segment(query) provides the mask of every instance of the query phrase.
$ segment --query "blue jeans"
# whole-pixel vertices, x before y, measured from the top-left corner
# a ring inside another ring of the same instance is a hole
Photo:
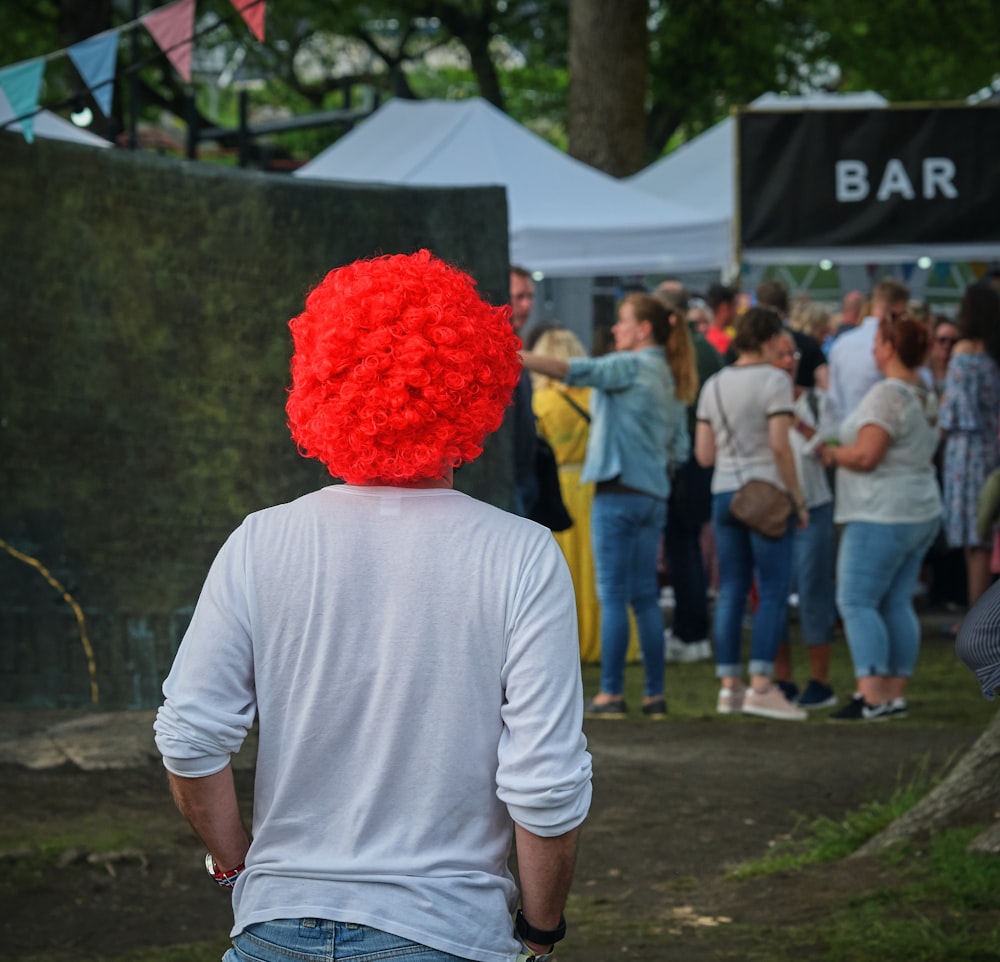
[[[597,595],[601,606],[601,655],[602,669],[601,692],[620,696],[624,690],[624,672],[629,634],[628,607],[632,608],[637,626],[645,676],[644,694],[648,697],[662,696],[664,687],[664,660],[663,619],[658,600],[657,559],[660,538],[665,521],[666,505],[664,500],[649,495],[624,493],[599,493],[594,497],[591,515],[591,529],[594,553]]]
[[[848,522],[842,533],[837,563],[837,602],[857,676],[911,677],[919,650],[920,628],[912,600],[921,564],[940,527],[940,518],[931,521],[907,524],[863,522]]]
[[[742,624],[748,594],[756,572],[759,601],[752,625],[749,673],[771,676],[778,647],[782,640],[787,622],[787,600],[791,588],[794,555],[795,517],[790,517],[786,532],[780,539],[770,539],[753,531],[730,514],[729,506],[736,491],[716,493],[713,498],[713,521],[719,570],[720,588],[715,610],[716,677],[739,677],[742,673]]]
[[[330,962],[362,958],[366,962],[381,960],[405,960],[409,962],[458,962],[458,957],[367,926],[319,919],[283,919],[249,925],[233,939],[233,947],[224,954],[222,962]]]
[[[807,645],[830,644],[833,640],[833,629],[836,618],[835,593],[835,529],[833,517],[834,507],[832,502],[809,509],[809,525],[795,533],[794,580],[799,597],[799,612],[803,642]]]

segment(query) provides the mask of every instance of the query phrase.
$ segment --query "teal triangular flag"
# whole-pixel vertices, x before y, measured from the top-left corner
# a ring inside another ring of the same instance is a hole
[[[117,29],[105,33],[80,42],[68,48],[67,52],[95,99],[99,108],[106,117],[110,117],[119,33]]]
[[[21,129],[26,141],[31,144],[34,138],[34,117],[38,108],[38,96],[45,64],[44,57],[18,63],[0,70],[0,87],[5,93],[15,118],[20,118]]]

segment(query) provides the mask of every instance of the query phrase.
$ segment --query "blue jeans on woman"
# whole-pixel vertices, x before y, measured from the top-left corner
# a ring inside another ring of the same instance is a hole
[[[834,626],[836,620],[835,591],[835,577],[836,541],[833,515],[834,505],[830,502],[809,509],[809,523],[805,529],[795,531],[794,572],[794,585],[799,597],[799,615],[802,632],[802,641],[808,646],[832,643]]]
[[[921,563],[940,529],[941,519],[937,518],[930,521],[914,523],[882,523],[853,521],[846,524],[842,533],[837,561],[837,604],[844,626],[856,676],[912,677],[919,649],[920,627],[913,605],[913,596]]]
[[[307,962],[329,962],[362,959],[366,962],[382,960],[398,960],[402,962],[460,962],[459,957],[415,943],[404,938],[367,926],[320,919],[305,918],[301,919],[283,919],[249,925],[233,939],[233,947],[224,954],[222,962]]]
[[[729,508],[735,491],[716,493],[713,498],[713,519],[720,584],[715,610],[716,675],[721,678],[742,676],[742,626],[747,597],[756,574],[759,600],[752,627],[750,674],[773,676],[775,653],[783,638],[787,619],[787,603],[792,583],[796,518],[791,516],[785,533],[781,538],[771,539],[755,532],[731,515]]]
[[[601,692],[613,695],[623,695],[625,663],[629,636],[628,607],[632,608],[637,626],[645,674],[644,693],[646,697],[661,697],[664,689],[664,626],[658,598],[657,561],[659,542],[666,518],[666,500],[639,493],[597,493],[594,498],[591,513],[591,530],[594,553],[597,595],[601,606]]]

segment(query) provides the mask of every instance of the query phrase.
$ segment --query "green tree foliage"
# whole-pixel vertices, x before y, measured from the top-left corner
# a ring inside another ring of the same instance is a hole
[[[830,0],[813,4],[817,54],[840,66],[842,90],[876,90],[891,101],[962,100],[988,83],[1000,72],[1000,5],[993,0],[959,0],[945,4],[932,0],[913,0],[872,3],[868,0]]]
[[[822,84],[841,90],[873,89],[894,101],[960,100],[989,83],[1000,65],[1000,5],[994,0],[884,0],[876,5],[868,0],[648,0],[649,74],[645,103],[647,160],[715,123],[733,104],[746,103],[765,91],[796,91]],[[254,104],[272,104],[297,114],[340,107],[389,96],[482,96],[559,144],[564,144],[568,94],[569,0],[267,0],[266,42],[257,43],[228,0],[197,0],[197,50],[245,55],[242,69],[266,81],[265,89],[254,93]],[[6,0],[0,4],[0,66],[51,53],[133,17],[162,5],[164,0]],[[146,120],[164,110],[185,121],[189,115],[188,90],[145,31],[139,28],[140,98]],[[82,86],[65,57],[47,63],[42,104],[65,111]],[[205,78],[194,85],[202,125],[234,124],[234,117],[219,117],[220,103],[233,113],[232,101],[212,92]],[[131,32],[121,40],[115,106],[118,130],[125,126],[130,90],[127,72],[131,65]],[[595,126],[608,120],[594,115]]]

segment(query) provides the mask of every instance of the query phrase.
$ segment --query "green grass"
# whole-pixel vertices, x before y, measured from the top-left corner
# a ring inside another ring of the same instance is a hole
[[[967,853],[968,844],[984,827],[946,829],[922,846],[912,841],[890,849],[880,857],[891,863],[897,873],[892,887],[862,893],[843,904],[831,904],[829,910],[809,924],[781,932],[784,945],[821,944],[831,962],[865,962],[876,957],[882,962],[978,962],[997,958],[1000,935],[1000,858]],[[743,879],[780,872],[786,873],[847,857],[871,837],[918,802],[939,779],[930,776],[926,759],[911,782],[899,786],[887,801],[868,803],[836,820],[821,818],[803,826],[790,840],[780,843],[764,859],[739,867],[729,877]],[[754,941],[768,942],[771,936],[755,934]],[[777,955],[771,945],[769,959],[795,957]]]
[[[823,937],[831,958],[843,962],[866,962],[874,957],[883,962],[983,962],[997,959],[1000,941],[1000,908],[996,894],[1000,891],[1000,859],[994,856],[972,855],[965,850],[977,829],[952,829],[935,836],[926,852],[909,845],[907,851],[893,853],[900,872],[899,881],[890,889],[868,893],[833,911],[827,918],[818,921],[815,933]]]
[[[740,879],[795,870],[809,865],[822,864],[848,856],[920,801],[940,780],[940,776],[932,776],[929,770],[929,759],[924,757],[918,766],[916,774],[905,784],[899,783],[888,800],[867,802],[838,820],[823,817],[807,822],[802,821],[792,832],[791,838],[779,841],[763,859],[739,866],[730,873],[733,878]],[[946,771],[951,767],[952,759],[942,769]]]

